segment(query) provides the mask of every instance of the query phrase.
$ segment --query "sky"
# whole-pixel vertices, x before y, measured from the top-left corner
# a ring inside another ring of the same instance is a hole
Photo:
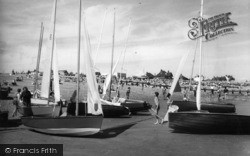
[[[188,38],[187,34],[190,29],[188,22],[191,18],[198,17],[200,9],[200,0],[101,0],[82,0],[82,5],[84,9],[83,14],[85,15],[87,28],[90,35],[92,55],[97,67],[101,73],[107,73],[110,71],[112,44],[114,9],[115,11],[115,29],[114,62],[118,59],[125,46],[130,18],[131,23],[125,55],[118,64],[117,71],[121,71],[122,61],[124,58],[124,71],[129,75],[141,75],[147,72],[157,74],[161,69],[175,73],[182,57],[185,53],[190,52],[182,73],[188,77],[191,75],[192,64],[195,52],[196,42]],[[53,0],[0,0],[0,72],[11,72],[11,70],[20,71],[34,70],[36,66],[41,21],[45,28],[40,67],[41,71],[45,68],[46,60],[46,50],[49,28],[53,5]],[[207,18],[224,13],[231,12],[230,19],[239,25],[235,27],[235,33],[223,36],[211,41],[202,43],[202,73],[205,77],[210,78],[217,76],[231,75],[239,81],[250,80],[250,14],[249,8],[250,1],[246,0],[204,0],[204,8],[203,17]],[[59,69],[71,71],[75,72],[77,67],[77,46],[78,22],[79,0],[58,0],[55,34],[56,38],[56,50],[59,55],[57,59]],[[99,37],[100,36],[105,12],[107,12],[103,29],[101,44],[97,56],[96,54]],[[197,51],[195,58],[194,76],[198,73],[199,52]],[[83,41],[81,51],[85,50]],[[81,68],[85,62],[81,60]]]

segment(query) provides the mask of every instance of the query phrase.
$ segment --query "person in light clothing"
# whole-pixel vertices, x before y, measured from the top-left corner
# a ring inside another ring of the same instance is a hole
[[[126,92],[126,99],[129,99],[131,90],[130,91],[130,87],[129,86]]]
[[[12,112],[12,117],[17,116],[18,108],[18,106],[21,101],[20,97],[21,95],[21,89],[19,89],[21,88],[17,89],[16,97],[15,95],[13,102],[14,108],[13,114]]]
[[[158,99],[159,93],[157,92],[155,92],[154,103],[155,101],[155,111],[154,109],[155,113],[156,122],[153,124],[158,124],[162,122],[161,120],[160,122],[160,119],[158,115],[160,108],[159,97]]]

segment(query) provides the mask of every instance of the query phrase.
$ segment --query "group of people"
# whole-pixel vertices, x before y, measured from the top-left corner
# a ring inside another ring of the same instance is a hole
[[[20,88],[17,89],[17,92],[15,98],[14,96],[13,105],[15,106],[14,111],[12,114],[12,117],[17,116],[18,107],[21,102],[24,106],[29,107],[31,106],[31,99],[32,95],[30,91],[29,91],[27,87],[23,87],[23,91],[22,92]]]

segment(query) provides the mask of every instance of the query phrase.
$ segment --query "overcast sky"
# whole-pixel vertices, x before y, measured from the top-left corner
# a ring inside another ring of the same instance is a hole
[[[86,21],[89,32],[92,45],[93,56],[95,56],[96,48],[101,30],[102,23],[106,8],[107,10],[106,20],[104,27],[102,42],[96,62],[96,64],[102,73],[108,73],[110,69],[112,43],[113,19],[114,8],[116,8],[115,52],[114,60],[117,59],[124,47],[129,21],[132,18],[131,27],[125,59],[125,63],[124,67],[129,75],[139,75],[145,72],[158,73],[161,69],[170,71],[175,73],[182,56],[185,52],[191,51],[182,74],[189,77],[191,72],[192,62],[196,42],[189,39],[187,34],[190,29],[188,23],[189,19],[199,16],[200,4],[200,0],[92,0],[90,1],[82,0],[84,10],[86,14]],[[53,4],[53,0],[0,0],[0,72],[9,72],[13,69],[18,71],[27,70],[32,70],[36,68],[36,63],[41,22],[45,24],[45,29],[43,47],[43,52],[45,50]],[[250,13],[249,8],[250,4],[250,0],[204,0],[204,17],[208,18],[223,13],[231,12],[230,20],[239,24],[235,28],[236,33],[220,37],[215,40],[203,43],[203,75],[210,78],[214,76],[232,75],[238,80],[250,80]],[[58,0],[57,13],[56,34],[57,52],[59,53],[58,62],[59,69],[65,69],[71,71],[76,71],[77,41],[79,0]],[[45,57],[42,53],[41,64],[42,71]],[[196,64],[194,73],[198,74],[198,68]],[[120,71],[121,64],[117,67]],[[199,59],[198,52],[196,58]]]

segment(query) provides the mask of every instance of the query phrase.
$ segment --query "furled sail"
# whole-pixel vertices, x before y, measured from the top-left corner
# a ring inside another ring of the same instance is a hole
[[[176,73],[174,77],[173,83],[172,84],[168,95],[169,97],[170,98],[174,91],[176,87],[177,83],[179,80],[181,73],[183,69],[188,56],[190,51],[188,51],[182,58],[179,65]],[[174,109],[171,108],[169,108],[163,120],[164,121],[168,121],[168,115],[169,111],[175,111],[173,110],[176,109],[176,107],[173,107]]]
[[[53,78],[54,82],[53,80],[54,86],[54,92],[55,102],[61,101],[60,100],[60,89],[59,80],[58,65],[58,60],[57,62],[58,57],[56,47],[56,43],[55,41],[54,51],[53,56],[54,54],[53,59]]]
[[[103,87],[103,98],[106,94],[106,93],[111,81],[111,74],[108,74],[105,80]],[[112,70],[112,74],[113,76],[116,70],[116,68],[120,60],[121,56],[122,55],[120,55],[117,61]]]
[[[54,47],[55,29],[56,10],[57,1],[54,2],[54,4],[51,19],[50,31],[48,41],[47,43],[48,45],[45,55],[46,56],[46,60],[44,60],[48,63],[45,63],[46,67],[45,66],[43,76],[42,80],[41,93],[41,97],[44,98],[49,98],[49,90],[51,77],[51,73],[52,61]]]
[[[91,48],[90,41],[87,29],[86,30],[85,18],[84,20],[84,32],[85,32],[84,36],[86,45],[85,44],[84,57],[84,61],[86,74],[88,89],[87,101],[88,105],[88,113],[95,114],[95,115],[102,114],[103,114],[102,109],[100,98],[98,91],[98,85],[96,79],[95,70],[92,58],[91,52]]]
[[[124,50],[121,52],[119,57],[115,65],[112,70],[112,74],[113,76],[115,72],[118,64],[121,58],[122,54],[123,54],[125,58],[125,54],[127,47],[128,38],[130,30],[131,23],[131,19],[130,18],[128,29],[127,35],[125,43]],[[108,74],[105,80],[103,87],[103,98],[106,94],[106,90],[107,91],[109,84],[110,86],[111,78],[111,74]],[[122,67],[124,63],[124,57],[123,60]],[[122,69],[121,72],[122,74]],[[120,78],[121,80],[121,75]]]

